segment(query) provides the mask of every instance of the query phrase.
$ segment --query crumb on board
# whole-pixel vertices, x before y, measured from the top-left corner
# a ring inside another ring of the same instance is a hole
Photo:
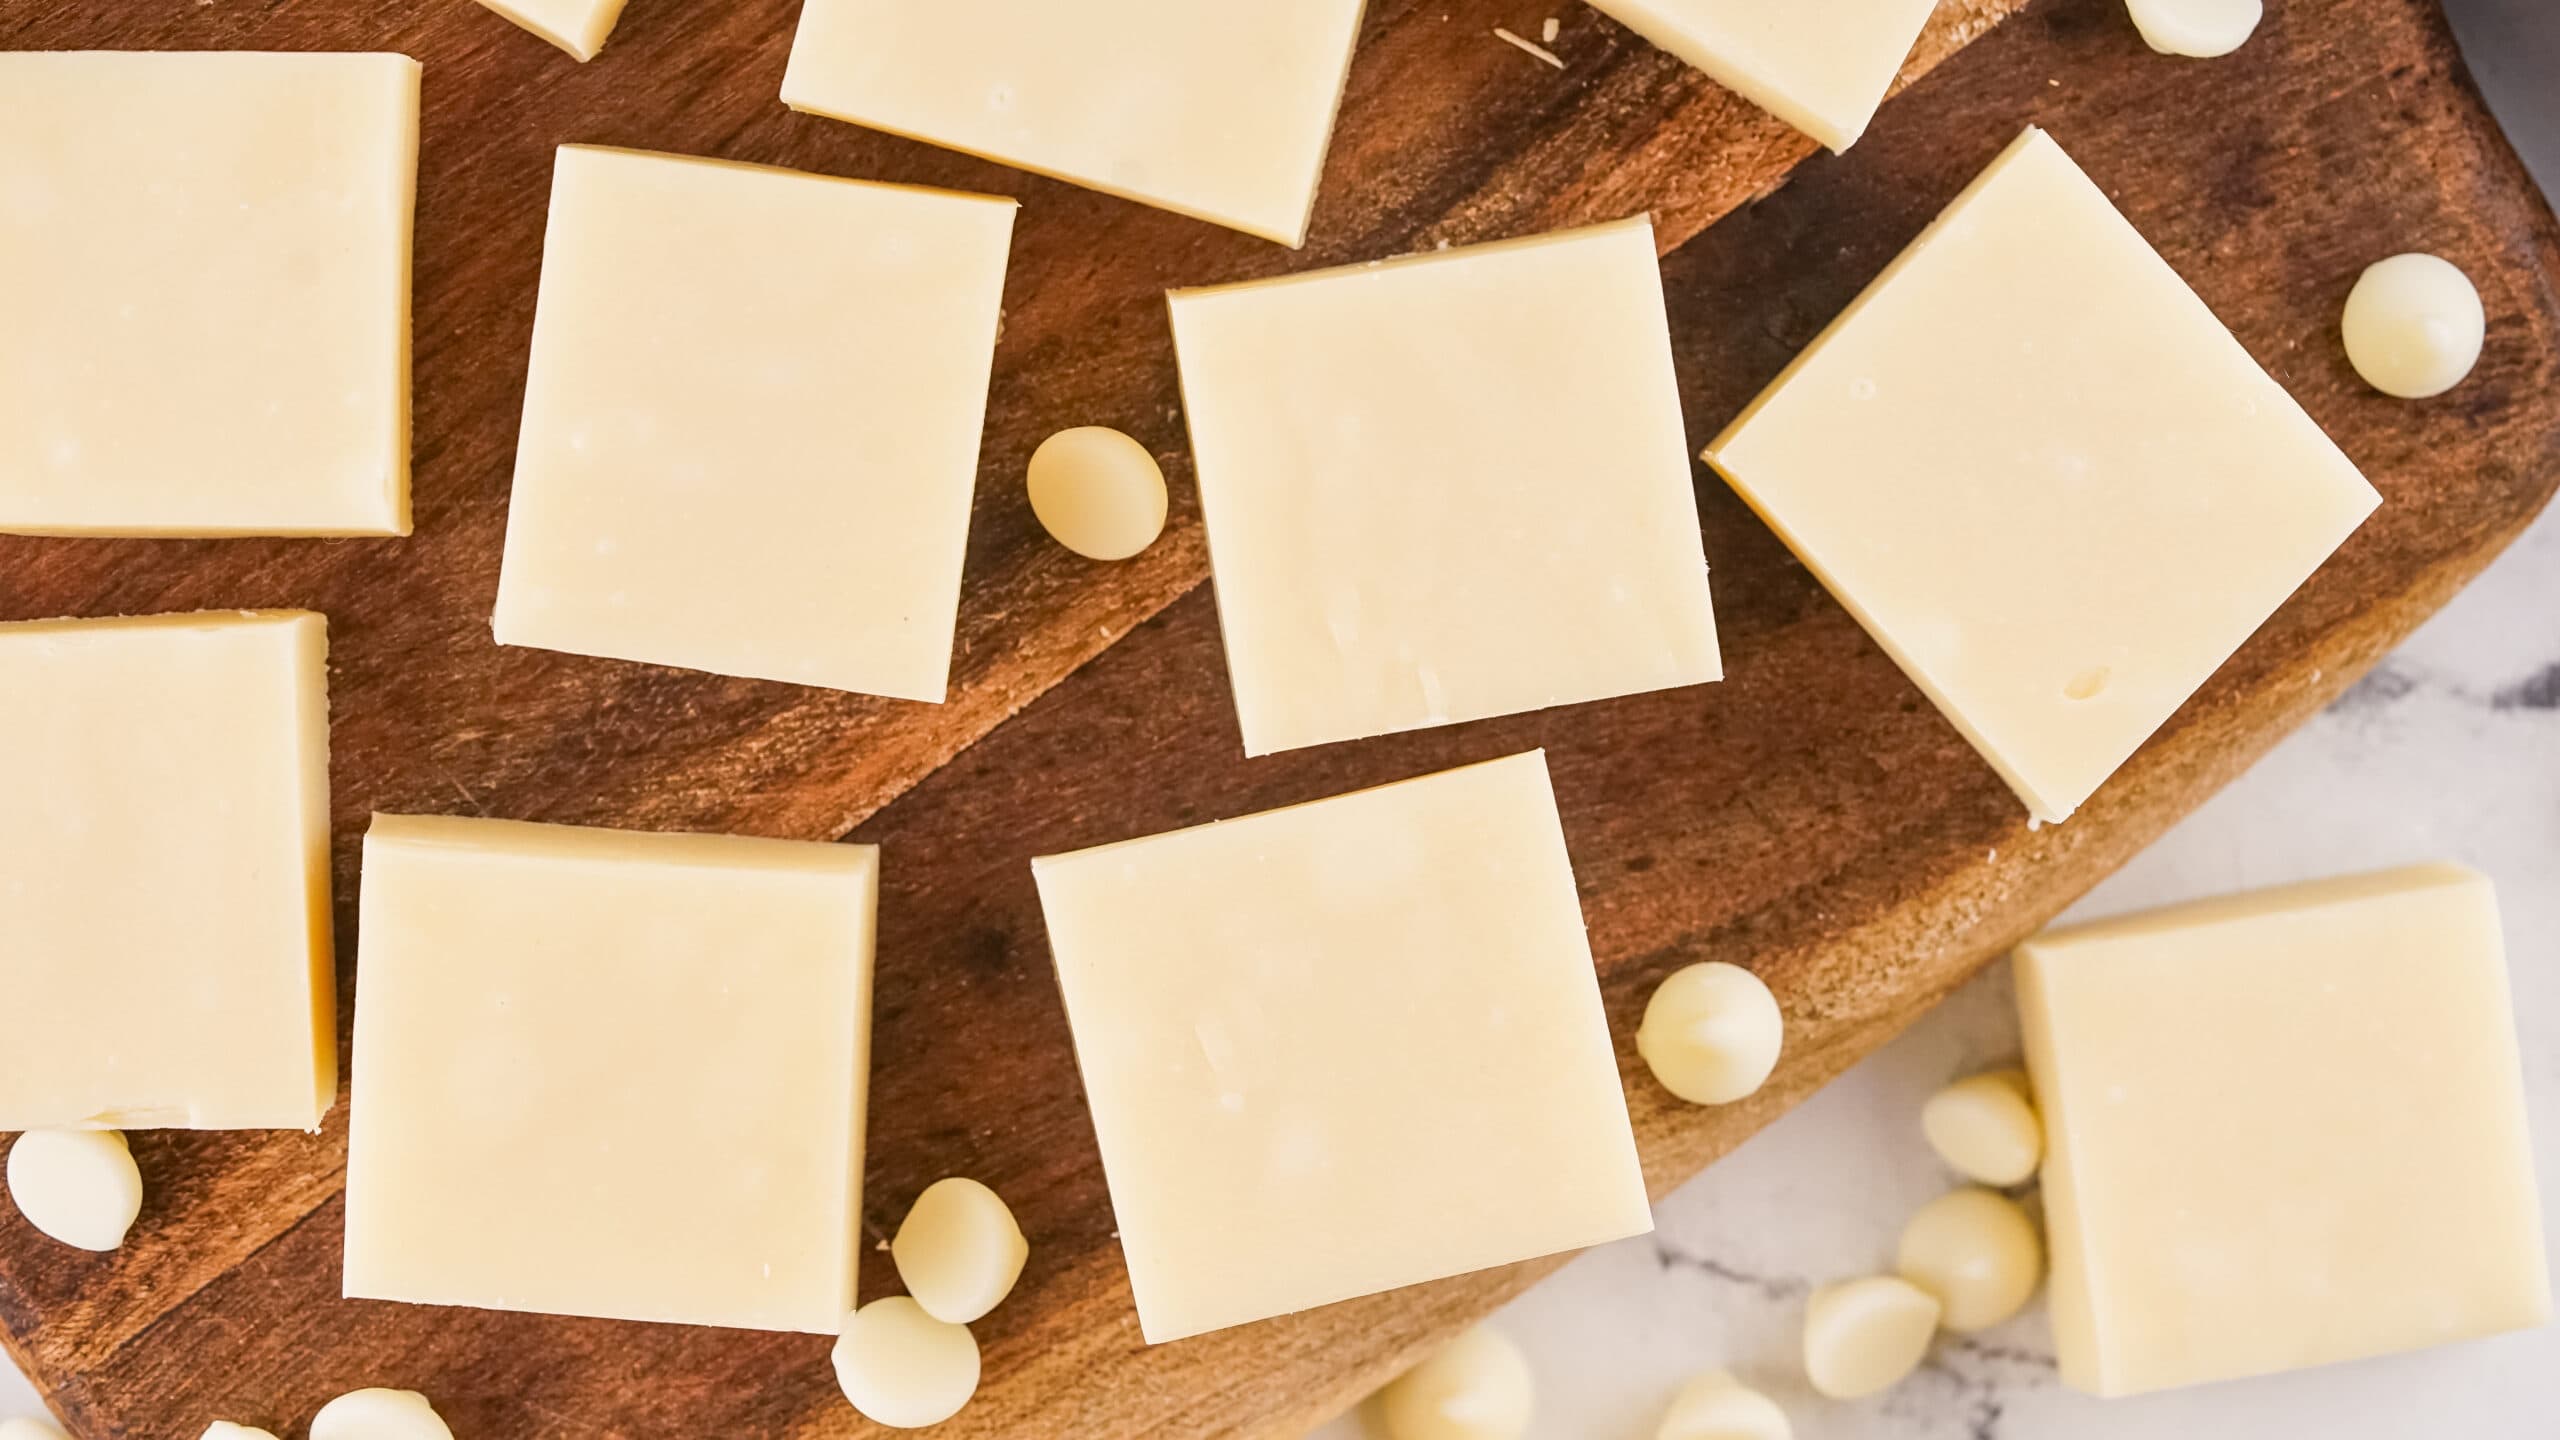
[[[1550,16],[1545,19],[1542,26],[1541,39],[1543,43],[1552,46],[1560,36],[1561,22],[1559,18]]]
[[[1565,68],[1563,60],[1553,51],[1506,28],[1497,26],[1492,32],[1495,37],[1554,68],[1561,70]]]

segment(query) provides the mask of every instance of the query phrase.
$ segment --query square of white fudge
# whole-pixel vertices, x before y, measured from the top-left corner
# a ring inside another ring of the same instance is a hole
[[[559,151],[495,625],[499,642],[931,702],[944,698],[1014,203],[694,158],[574,146]]]
[[[1707,457],[2043,821],[2066,819],[2300,586],[2380,501],[2353,465],[2050,138],[2031,129],[1996,160],[1711,446]]]
[[[583,62],[594,58],[601,50],[624,8],[625,0],[479,0],[486,7]]]
[[[1595,7],[1837,153],[1850,147],[1868,127],[1936,6],[1936,0],[1591,0]]]
[[[107,536],[393,535],[409,531],[409,289],[420,66],[397,54],[0,52],[0,532]]]
[[[1145,1338],[1154,1343],[1646,1231],[1651,1217],[1560,825],[1541,754],[1532,753],[1259,815],[1035,861],[1033,865]]]
[[[2118,1395],[2336,1362],[2548,1323],[2551,1291],[2497,902],[2488,879],[2452,864],[2428,864],[2220,898],[2046,932],[2017,951],[2018,999],[2032,1076],[2048,1139],[2042,1177],[2052,1260],[2051,1308],[2062,1379],[2081,1390]]]
[[[1291,0],[1275,4],[1142,0],[806,0],[781,93],[790,106],[983,157],[1295,246],[1303,241],[1363,9],[1363,0]]]
[[[0,1006],[18,1022],[0,1052],[0,1131],[48,1128],[318,1129],[337,1092],[337,1035],[329,860],[327,638],[324,618],[307,612],[218,613],[0,624]]]
[[[852,1306],[857,1269],[878,860],[876,848],[699,835],[649,834],[474,819],[379,816],[365,839],[343,1285],[349,1297],[833,1335]]]
[[[1637,221],[1231,287],[1175,292],[1170,304],[1230,674],[1248,755],[1717,680],[1721,667],[1652,228]]]

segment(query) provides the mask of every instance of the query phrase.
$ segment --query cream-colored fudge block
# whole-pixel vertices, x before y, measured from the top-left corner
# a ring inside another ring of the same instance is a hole
[[[1364,0],[1292,0],[1275,4],[1145,0],[806,0],[781,94],[789,106],[969,153],[1295,246],[1303,241],[1361,17]]]
[[[1936,0],[1590,0],[1595,7],[1837,153],[1850,147],[1868,127],[1935,7]]]
[[[1174,293],[1170,303],[1230,673],[1248,755],[1715,680],[1721,669],[1651,224],[1637,221],[1246,285]]]
[[[2018,950],[2016,979],[2030,1067],[2048,1133],[2043,1185],[2052,1260],[2051,1309],[2063,1379],[2082,1390],[2115,1395],[2317,1365],[2542,1324],[2552,1311],[2498,915],[2489,881],[2456,865],[2434,864],[2241,895],[2049,932]]]
[[[409,286],[420,67],[406,56],[385,54],[0,52],[0,387],[0,532],[72,535],[387,535],[409,531]]]
[[[348,1296],[624,1319],[836,1334],[855,1299],[878,859],[875,848],[711,836],[646,834],[485,820],[380,816],[365,841],[344,1268]]]
[[[624,7],[625,0],[479,0],[484,6],[545,40],[582,62],[592,59],[602,49]]]
[[[0,624],[0,1011],[16,1019],[0,1052],[0,1131],[49,1128],[317,1128],[337,1093],[336,1017],[330,901],[326,624],[316,613],[224,613]]]
[[[1014,203],[700,159],[575,146],[559,151],[495,627],[500,642],[927,701],[944,696]]]
[[[1254,816],[1033,862],[1145,1339],[1157,1343],[1427,1280],[1647,1232],[1650,1214],[1544,757],[1533,753]]]
[[[2048,136],[2029,129],[1715,441],[1707,456],[2043,821],[2063,820],[2090,796],[2359,525],[2379,499],[2348,460]]]

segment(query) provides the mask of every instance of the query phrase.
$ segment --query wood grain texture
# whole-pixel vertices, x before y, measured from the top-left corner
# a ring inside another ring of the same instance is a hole
[[[0,48],[397,49],[425,63],[414,295],[415,536],[400,541],[152,542],[0,538],[0,619],[257,606],[317,608],[331,617],[335,858],[341,994],[351,993],[356,839],[369,811],[426,811],[833,839],[1207,576],[1161,297],[1165,289],[1655,210],[1666,246],[1777,183],[1813,144],[1596,15],[1578,12],[1557,45],[1574,67],[1563,76],[1495,39],[1493,4],[1372,0],[1307,250],[1302,252],[830,120],[788,113],[777,98],[798,0],[635,0],[601,59],[582,67],[469,0],[17,0],[0,8]],[[568,142],[624,144],[1021,197],[971,536],[949,704],[931,706],[492,645],[489,633],[554,146]],[[219,1234],[172,1213],[168,1244],[129,1247],[128,1298],[67,1342],[59,1363],[85,1369],[335,1193],[344,1110],[318,1145],[292,1134],[172,1145],[161,1194],[201,1203],[216,1172],[277,1201],[223,1210]],[[1155,447],[1174,481],[1175,507],[1165,540],[1127,565],[1094,566],[1046,541],[1019,481],[1032,448],[1056,428],[1112,423]],[[2024,0],[1948,0],[1906,70],[1921,72]]]
[[[1541,1261],[1148,1350],[1140,1345],[1024,858],[1543,745],[1549,750],[1650,1178],[1667,1189],[1865,1052],[2231,777],[2445,599],[2538,510],[2560,477],[2560,237],[2477,102],[2428,0],[2276,8],[2248,49],[2209,65],[2150,56],[2113,0],[2043,0],[1887,109],[1865,142],[1688,242],[1665,266],[1687,414],[1701,444],[2026,122],[2047,125],[2376,481],[2385,508],[2072,823],[2031,833],[2005,789],[1783,549],[1702,469],[1698,483],[1730,678],[1724,684],[1244,762],[1229,706],[1186,476],[1169,541],[1128,567],[1090,567],[1039,541],[1012,477],[1036,440],[1062,423],[1118,423],[1170,455],[1180,442],[1157,288],[1656,207],[1669,243],[1767,189],[1805,147],[1587,13],[1568,19],[1560,77],[1488,37],[1516,16],[1475,5],[1375,5],[1308,255],[775,110],[786,0],[689,7],[637,0],[605,61],[579,71],[465,3],[71,6],[0,14],[0,44],[394,45],[429,61],[419,276],[419,536],[321,545],[0,542],[0,615],[311,603],[335,622],[342,957],[351,957],[352,840],[368,807],[798,835],[854,834],[887,847],[867,1222],[879,1234],[939,1174],[977,1174],[1013,1199],[1036,1247],[1018,1296],[980,1325],[988,1387],[941,1435],[1292,1436],[1545,1270]],[[972,543],[955,703],[941,711],[488,646],[486,633],[549,145],[571,138],[651,145],[1022,193],[1026,207]],[[823,1340],[337,1301],[342,1109],[322,1136],[138,1135],[154,1194],[132,1245],[108,1258],[66,1252],[0,1215],[0,1333],[85,1436],[190,1437],[217,1414],[290,1428],[336,1390],[377,1382],[428,1389],[466,1437],[865,1434],[834,1393]],[[2445,252],[2479,279],[2493,323],[2480,371],[2443,401],[2413,407],[2361,389],[2334,344],[2336,311],[2363,264],[2405,247]],[[1790,1013],[1790,1056],[1760,1097],[1714,1112],[1671,1103],[1631,1058],[1632,1023],[1653,980],[1703,957],[1746,962],[1772,982]],[[1947,6],[1929,42],[1941,52],[2007,5]]]

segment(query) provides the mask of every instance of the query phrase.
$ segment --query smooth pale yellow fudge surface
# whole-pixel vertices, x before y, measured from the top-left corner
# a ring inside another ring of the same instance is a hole
[[[1254,816],[1034,861],[1035,873],[1145,1339],[1157,1343],[1414,1283],[1642,1233],[1652,1221],[1544,758],[1532,753]]]
[[[2048,1133],[2043,1188],[2051,1256],[2051,1311],[2063,1380],[2081,1389],[2113,1396],[2328,1363],[2545,1323],[2552,1309],[2498,914],[2489,881],[2457,866],[2436,863],[2219,899],[2042,934],[2017,951],[2018,999],[2033,1079]]]
[[[330,907],[326,622],[315,613],[224,613],[0,624],[0,1010],[20,1020],[0,1050],[0,1131],[51,1128],[317,1128],[337,1093],[335,994]]]
[[[1363,0],[1294,0],[1271,4],[1157,0],[806,0],[781,90],[787,105],[969,153],[1296,246],[1303,240],[1363,9]]]
[[[625,0],[479,0],[482,5],[549,42],[582,62],[593,58],[602,49],[624,7]]]
[[[420,78],[417,62],[392,54],[0,52],[0,393],[0,532],[72,535],[386,535],[409,531],[409,281]]]
[[[1707,457],[2041,818],[2066,819],[2225,661],[2379,504],[2371,485],[2047,135],[2029,129],[1714,442]]]
[[[1231,680],[1248,755],[1716,680],[1722,673],[1651,224],[1637,221],[1171,297],[1172,318]]]
[[[499,642],[926,701],[944,697],[1014,203],[678,156],[572,146],[558,156],[495,628]]]
[[[647,834],[473,819],[379,816],[365,840],[346,1209],[345,1292],[348,1296],[585,1316],[836,1334],[855,1297],[878,857],[875,848],[712,836]]]
[[[1933,11],[1937,0],[1590,0],[1595,7],[1836,152],[1848,149],[1867,128]]]

